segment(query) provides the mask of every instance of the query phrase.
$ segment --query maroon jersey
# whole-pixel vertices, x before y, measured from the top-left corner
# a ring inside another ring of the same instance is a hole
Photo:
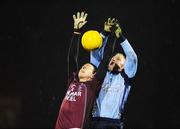
[[[104,57],[100,64],[92,81],[83,82],[83,83],[78,81],[78,79],[77,74],[74,73],[72,78],[68,84],[69,86],[60,108],[58,117],[56,122],[55,129],[59,129],[80,128],[85,128],[88,122],[90,117],[90,113],[95,99],[98,92],[105,76],[108,64],[111,57],[114,49],[115,41],[111,40],[114,39],[115,35],[110,35],[108,39],[108,42],[104,51]],[[78,63],[77,59],[79,51],[78,48],[80,39],[80,35],[78,34],[73,34],[68,53],[68,78],[69,76],[70,71],[78,71]],[[70,68],[75,68],[75,70],[70,70]],[[71,65],[69,65],[70,64],[74,67],[69,67]]]
[[[73,79],[70,83],[69,87],[63,100],[61,105],[58,118],[56,122],[56,126],[55,129],[60,129],[79,128],[83,128],[85,125],[89,117],[90,112],[92,108],[95,98],[100,86],[98,83],[97,79],[93,79],[92,81],[85,82],[83,83],[79,82],[76,76],[74,75]]]

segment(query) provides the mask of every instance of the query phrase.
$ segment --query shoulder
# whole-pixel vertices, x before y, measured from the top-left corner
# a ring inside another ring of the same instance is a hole
[[[69,83],[73,81],[78,81],[79,80],[78,77],[78,72],[74,72],[70,75],[69,79]]]

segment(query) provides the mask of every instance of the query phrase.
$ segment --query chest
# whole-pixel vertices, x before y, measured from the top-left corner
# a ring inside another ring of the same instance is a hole
[[[114,76],[110,74],[109,75],[107,74],[102,85],[101,91],[102,90],[112,92],[116,92],[123,91],[125,87],[125,83],[124,85],[125,81],[124,79],[120,74],[115,76]]]
[[[79,99],[84,98],[86,89],[86,86],[82,84],[78,83],[71,83],[66,93],[66,95],[65,99],[69,101],[77,101]]]

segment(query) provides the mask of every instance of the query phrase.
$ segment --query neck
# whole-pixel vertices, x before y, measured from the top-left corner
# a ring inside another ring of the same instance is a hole
[[[79,78],[79,82],[85,82],[89,80],[85,78]]]

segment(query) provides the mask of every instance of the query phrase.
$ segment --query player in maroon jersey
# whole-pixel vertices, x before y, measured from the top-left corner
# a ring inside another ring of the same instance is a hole
[[[55,129],[87,129],[88,127],[88,123],[90,116],[90,112],[91,112],[94,101],[97,95],[104,78],[107,71],[107,67],[111,57],[112,57],[114,46],[116,42],[118,39],[116,35],[116,30],[118,33],[116,26],[116,22],[117,22],[114,18],[112,21],[113,24],[111,33],[109,33],[109,36],[107,44],[104,53],[104,57],[100,64],[98,69],[96,70],[95,66],[93,64],[89,63],[84,64],[79,71],[78,64],[79,44],[81,36],[81,29],[86,23],[87,13],[81,12],[82,13],[78,12],[77,16],[73,15],[74,21],[74,30],[68,53],[68,74],[71,73],[68,83],[68,89],[64,98],[61,104],[58,117],[56,122]],[[73,69],[69,70],[71,67]]]

